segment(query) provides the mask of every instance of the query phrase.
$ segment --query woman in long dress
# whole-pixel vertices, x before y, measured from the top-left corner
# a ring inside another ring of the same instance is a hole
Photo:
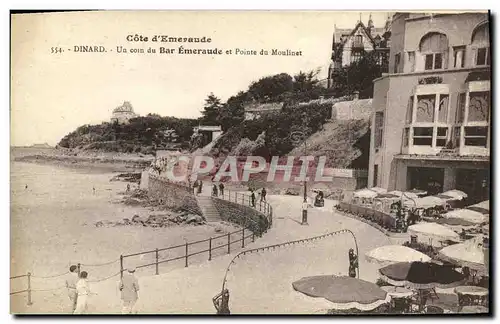
[[[80,278],[77,283],[76,286],[77,296],[77,302],[74,314],[81,314],[85,313],[87,309],[88,297],[90,294],[90,290],[87,278],[89,274],[85,271],[80,272]]]

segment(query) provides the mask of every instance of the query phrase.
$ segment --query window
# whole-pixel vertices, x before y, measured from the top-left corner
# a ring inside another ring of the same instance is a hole
[[[414,96],[410,96],[410,97],[407,108],[406,117],[406,124],[411,124],[412,120],[413,112]]]
[[[356,35],[354,41],[353,47],[361,48],[365,47],[363,45],[363,36],[361,35]]]
[[[465,46],[457,46],[459,47],[454,47],[454,67],[457,68],[462,68],[466,65],[464,65],[465,61]]]
[[[448,128],[446,127],[438,127],[437,129],[436,146],[439,147],[445,147],[447,143],[448,135]]]
[[[408,127],[404,129],[403,138],[403,145],[404,147],[408,147],[409,143],[409,136],[410,128]]]
[[[362,56],[362,51],[356,50],[352,50],[351,53],[351,62],[357,62],[361,60]]]
[[[413,51],[409,52],[408,53],[408,58],[409,68],[409,72],[414,72],[415,70],[415,52]]]
[[[414,127],[413,141],[413,145],[428,146],[432,146],[433,128],[431,127]]]
[[[487,122],[489,117],[489,92],[470,92],[469,97],[468,121],[469,122]]]
[[[401,55],[402,54],[399,53],[395,54],[395,58],[394,73],[398,73],[399,71],[399,67],[401,59]]]
[[[419,48],[421,53],[425,58],[425,70],[430,70],[441,69],[445,67],[444,59],[448,50],[448,40],[445,34],[438,33],[433,32],[425,35],[421,40]]]
[[[375,144],[375,148],[378,148],[382,146],[383,134],[384,112],[376,112],[375,115],[375,136],[374,140]]]
[[[461,127],[459,126],[455,127],[454,126],[453,143],[453,148],[457,148],[460,147],[460,141],[461,131]]]
[[[459,93],[458,97],[457,114],[456,122],[459,123],[463,123],[464,121],[465,110],[465,106],[466,94],[464,93]]]
[[[378,166],[376,163],[374,166],[374,172],[373,183],[373,187],[376,187],[378,184]]]
[[[445,94],[441,94],[440,96],[440,100],[438,110],[438,122],[442,123],[446,123],[447,121],[447,117],[449,101],[449,95]]]
[[[480,66],[485,65],[490,65],[490,58],[488,54],[488,49],[486,48],[478,48],[477,53],[476,61],[476,65]]]
[[[487,145],[488,127],[484,126],[485,127],[464,127],[465,133],[464,138],[466,147],[467,146],[471,146],[486,147]]]
[[[480,26],[473,32],[472,39],[472,47],[476,50],[476,54],[475,63],[479,66],[490,65],[490,56],[489,49],[490,45],[489,24],[485,23]]]
[[[436,95],[421,95],[417,97],[417,101],[416,122],[432,123],[434,120],[434,114]]]

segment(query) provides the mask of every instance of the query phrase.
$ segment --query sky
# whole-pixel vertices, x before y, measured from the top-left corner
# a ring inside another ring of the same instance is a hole
[[[46,143],[56,145],[61,138],[83,124],[97,124],[109,120],[113,109],[128,100],[139,115],[155,113],[165,116],[199,118],[206,96],[212,92],[224,100],[240,91],[246,90],[251,82],[265,76],[284,72],[293,75],[299,72],[321,68],[320,78],[325,78],[330,61],[332,37],[335,25],[339,28],[353,28],[360,18],[360,11],[289,12],[207,12],[110,11],[106,12],[31,14],[16,15],[12,18],[11,33],[11,145],[18,146]],[[133,49],[142,49],[163,47],[176,49],[182,45],[186,48],[218,48],[224,51],[272,49],[302,51],[302,56],[223,55],[219,56],[198,55],[117,53],[117,46]],[[211,44],[187,44],[150,42],[153,35],[164,35],[180,37],[211,37]],[[73,46],[94,45],[106,47],[107,53],[76,53]],[[388,12],[371,12],[375,27],[384,27]],[[148,36],[149,42],[128,42],[127,35]],[[366,24],[371,13],[362,11],[361,19]],[[64,49],[65,53],[51,53],[56,46]]]

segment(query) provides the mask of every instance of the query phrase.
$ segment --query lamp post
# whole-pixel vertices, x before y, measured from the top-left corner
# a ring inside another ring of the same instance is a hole
[[[307,174],[306,172],[306,177],[304,180],[304,188],[303,201],[302,216],[302,220],[301,225],[308,225],[307,221],[307,217],[308,209],[307,211],[308,206],[307,195]],[[305,135],[304,137],[304,153],[306,157],[307,155],[307,141]],[[308,163],[307,159],[305,163]]]

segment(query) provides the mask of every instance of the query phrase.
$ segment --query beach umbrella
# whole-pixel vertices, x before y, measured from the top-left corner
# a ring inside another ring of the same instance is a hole
[[[479,305],[476,305],[472,306],[465,306],[458,312],[461,313],[473,314],[478,313],[489,313],[489,309],[486,307]]]
[[[482,272],[486,270],[483,246],[483,241],[482,237],[478,236],[478,237],[465,241],[465,242],[448,246],[440,250],[438,254],[438,259],[454,264],[461,267],[468,267],[475,270],[482,271]]]
[[[414,193],[410,192],[403,192],[398,190],[394,190],[394,191],[387,192],[390,194],[393,194],[398,196],[399,197],[403,198],[414,199],[418,198],[418,195]]]
[[[481,224],[489,221],[489,219],[488,215],[483,214],[473,210],[467,209],[457,209],[446,213],[442,215],[445,218],[457,218],[462,219],[475,224]]]
[[[430,262],[415,262],[402,262],[389,265],[378,270],[383,280],[394,286],[404,286],[413,289],[450,288],[460,286],[465,280],[464,275],[449,267]]]
[[[467,209],[473,210],[483,214],[489,214],[490,212],[490,207],[489,200],[487,200],[467,207]]]
[[[455,197],[442,194],[438,194],[434,196],[437,197],[445,201],[451,201],[460,200],[459,198]]]
[[[293,288],[297,291],[311,297],[319,297],[324,298],[331,302],[331,309],[341,310],[356,309],[363,311],[369,311],[381,306],[390,302],[390,296],[383,290],[375,284],[367,281],[346,276],[323,275],[319,276],[306,277],[292,283]]]
[[[432,258],[418,251],[408,247],[399,245],[387,245],[372,250],[366,253],[367,260],[373,262],[377,262],[381,264],[386,265],[393,263],[404,262],[414,262],[412,261],[430,262]]]
[[[381,193],[376,196],[376,199],[400,199],[400,196],[394,195],[396,194],[386,193]]]
[[[374,198],[378,195],[377,194],[376,192],[369,189],[364,188],[356,191],[353,194],[353,196],[359,198],[365,198],[369,199]]]
[[[440,218],[433,221],[434,222],[438,224],[448,226],[467,227],[472,227],[477,225],[477,224],[461,218],[451,217],[449,218]]]
[[[440,241],[447,240],[456,241],[458,242],[460,240],[459,235],[452,230],[443,225],[432,223],[421,222],[421,223],[409,226],[408,229],[408,233],[419,236],[421,235],[426,237],[430,239],[436,239]]]
[[[424,209],[428,208],[432,208],[438,206],[442,206],[446,205],[446,200],[443,199],[435,196],[426,196],[428,197],[419,198],[412,200],[414,201],[409,201],[405,202],[405,204],[411,207],[420,208],[424,208]]]
[[[377,193],[378,194],[386,193],[387,191],[388,190],[383,188],[377,187],[373,187],[368,190],[371,190]]]
[[[415,194],[418,196],[422,196],[427,194],[427,191],[422,190],[418,189],[411,189],[413,190],[408,190],[407,192]]]
[[[456,199],[457,200],[462,200],[468,197],[468,195],[464,192],[459,190],[453,189],[454,190],[449,190],[444,192],[441,194],[440,195],[448,196]]]

